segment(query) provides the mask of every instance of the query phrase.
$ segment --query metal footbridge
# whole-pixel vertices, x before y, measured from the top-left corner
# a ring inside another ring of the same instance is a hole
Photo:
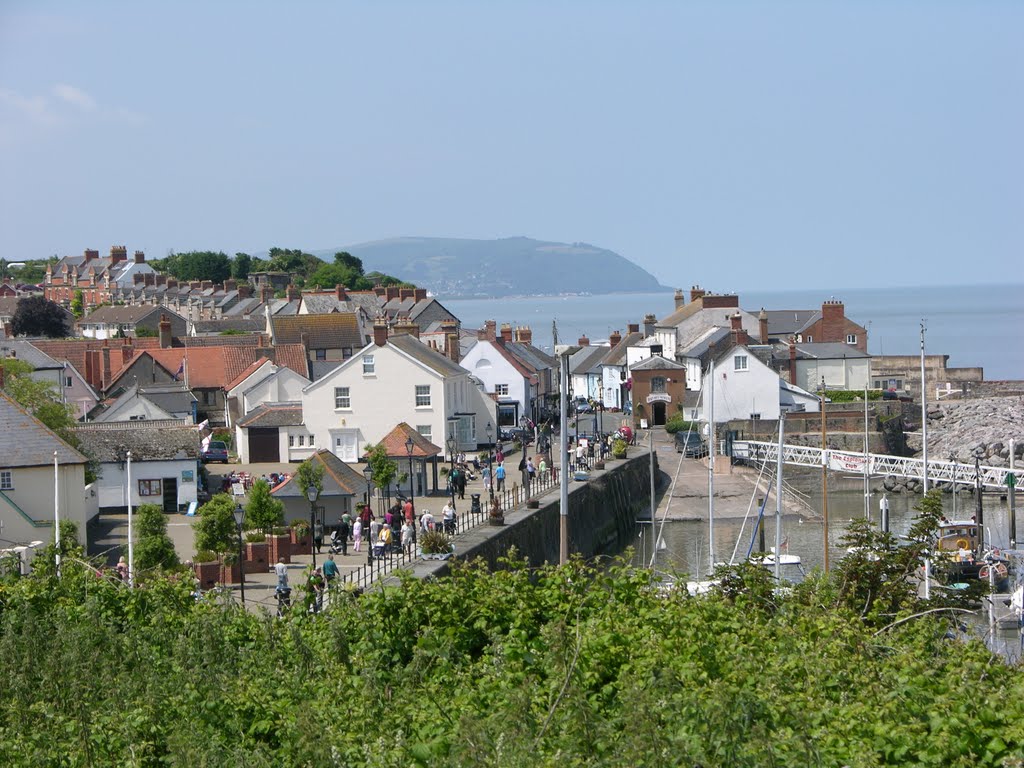
[[[885,476],[889,475],[917,478],[923,477],[923,459],[843,451],[805,446],[784,444],[782,460],[786,464],[810,467],[826,466],[831,470],[857,475]],[[1005,489],[1011,469],[1004,467],[996,467],[938,460],[928,460],[928,484],[943,482],[972,487],[978,481],[984,488]],[[747,441],[734,441],[732,458],[756,462],[777,463],[778,445],[773,442]]]

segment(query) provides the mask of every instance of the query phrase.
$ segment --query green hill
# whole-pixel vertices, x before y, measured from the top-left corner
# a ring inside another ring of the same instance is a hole
[[[652,275],[615,252],[584,243],[570,244],[540,241],[524,237],[484,240],[444,238],[401,237],[312,252],[330,261],[335,252],[345,250],[361,259],[367,271],[376,271],[399,276],[438,295],[453,297],[539,295],[660,291],[667,290]]]

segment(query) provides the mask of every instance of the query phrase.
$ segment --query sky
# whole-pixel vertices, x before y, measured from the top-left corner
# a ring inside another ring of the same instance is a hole
[[[398,236],[497,238],[519,235],[612,248],[669,285],[772,289],[936,285],[1020,281],[1024,227],[1024,2],[601,2],[391,2],[45,2],[5,0],[0,5],[0,259],[24,260],[124,245],[154,258],[188,250],[263,251],[273,246],[316,250]]]

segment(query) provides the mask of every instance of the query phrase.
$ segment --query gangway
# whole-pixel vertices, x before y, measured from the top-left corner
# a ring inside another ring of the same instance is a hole
[[[868,474],[875,476],[891,475],[912,478],[922,478],[923,459],[858,452],[851,452],[797,445],[785,444],[783,448],[783,463],[808,467],[819,467],[826,465],[829,469],[854,475],[864,475],[866,461]],[[993,489],[1006,489],[1007,477],[1011,470],[1005,467],[979,466],[976,471],[976,465],[940,460],[928,460],[928,478],[930,483],[947,482],[969,487],[980,481],[983,487]],[[757,462],[776,463],[778,447],[775,443],[757,441],[733,441],[733,458]]]

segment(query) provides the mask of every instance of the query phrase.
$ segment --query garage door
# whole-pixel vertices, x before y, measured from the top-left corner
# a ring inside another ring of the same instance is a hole
[[[280,462],[280,446],[278,428],[250,428],[248,432],[249,438],[249,459],[251,463],[275,463]]]

